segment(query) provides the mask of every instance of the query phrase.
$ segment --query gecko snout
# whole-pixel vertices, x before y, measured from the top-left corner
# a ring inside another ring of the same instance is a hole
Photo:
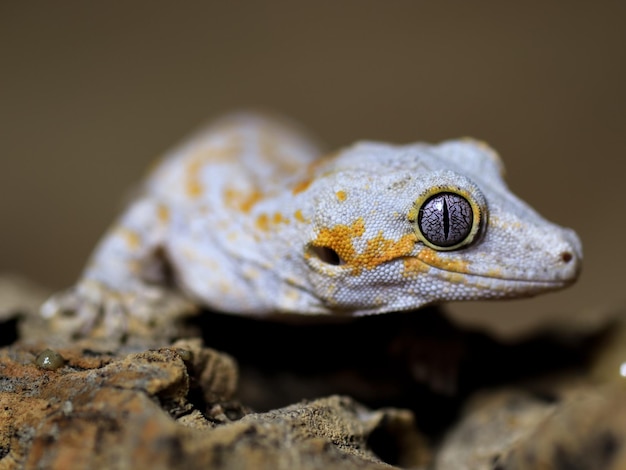
[[[575,281],[580,273],[582,262],[582,245],[580,240],[574,231],[570,229],[565,229],[562,234],[562,247],[557,253],[557,260],[556,265],[559,268],[561,277],[565,280]]]

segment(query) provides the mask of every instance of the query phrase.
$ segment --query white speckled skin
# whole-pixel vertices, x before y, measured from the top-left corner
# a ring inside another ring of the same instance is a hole
[[[502,164],[495,152],[482,143],[468,139],[444,142],[438,145],[414,144],[405,146],[363,141],[320,160],[317,148],[289,126],[258,115],[238,114],[221,120],[201,132],[165,157],[149,177],[140,198],[128,209],[100,243],[76,288],[53,297],[41,310],[47,317],[71,308],[88,322],[99,312],[125,312],[134,315],[156,316],[166,288],[161,274],[164,261],[172,269],[176,289],[194,303],[233,314],[260,315],[284,313],[300,315],[323,314],[352,316],[412,309],[434,302],[528,296],[563,287],[577,279],[582,256],[581,245],[575,233],[545,220],[508,190],[502,178]],[[466,246],[444,252],[425,245],[415,229],[416,203],[435,188],[467,195],[482,212],[476,236]],[[325,261],[313,247],[332,249],[339,259]]]

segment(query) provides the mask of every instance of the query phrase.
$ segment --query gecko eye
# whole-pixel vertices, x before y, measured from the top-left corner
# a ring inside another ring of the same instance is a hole
[[[412,221],[418,237],[428,246],[436,250],[443,251],[458,249],[472,242],[475,238],[480,228],[482,212],[479,206],[469,195],[454,191],[440,190],[436,192],[430,191],[416,202],[414,209],[416,213]]]
[[[456,245],[465,240],[471,231],[473,219],[472,208],[468,201],[460,195],[452,193],[440,193],[429,198],[422,206],[419,210],[417,222],[420,230],[426,239],[431,243],[439,247],[448,247]]]

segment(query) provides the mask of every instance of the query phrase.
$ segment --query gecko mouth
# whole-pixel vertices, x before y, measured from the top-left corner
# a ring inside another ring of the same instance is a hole
[[[497,273],[482,273],[470,272],[466,266],[461,266],[466,269],[457,269],[460,267],[452,266],[448,269],[441,265],[431,264],[421,259],[408,257],[404,259],[418,260],[422,264],[431,270],[435,270],[438,277],[455,282],[479,286],[489,280],[491,285],[498,283],[509,284],[513,284],[521,286],[550,289],[556,289],[567,286],[575,282],[578,277],[578,269],[561,278],[555,277],[559,275],[558,271],[553,278],[529,278],[517,276],[508,276]],[[456,279],[450,279],[453,275]]]

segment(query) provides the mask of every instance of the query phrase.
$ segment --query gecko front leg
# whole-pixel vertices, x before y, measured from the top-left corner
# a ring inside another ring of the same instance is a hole
[[[109,231],[95,251],[79,281],[75,286],[50,298],[41,308],[42,315],[47,318],[62,318],[64,324],[62,328],[80,336],[89,333],[101,333],[108,337],[122,335],[131,330],[140,332],[151,325],[196,309],[191,302],[168,285],[168,269],[163,248],[169,221],[169,208],[147,196],[135,202]]]

